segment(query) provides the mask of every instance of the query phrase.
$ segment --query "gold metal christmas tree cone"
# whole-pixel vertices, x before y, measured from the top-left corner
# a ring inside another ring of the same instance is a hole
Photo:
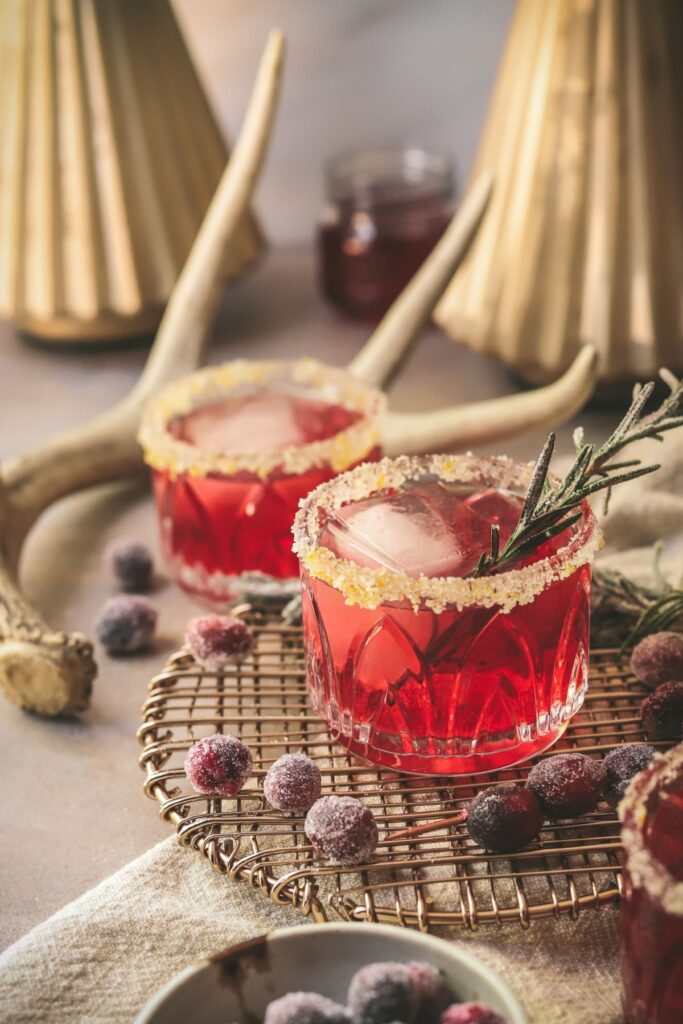
[[[485,168],[493,173],[496,184],[489,211],[469,255],[437,308],[436,319],[452,337],[485,354],[494,354],[531,381],[549,381],[569,365],[581,345],[590,342],[599,352],[601,378],[611,382],[650,376],[662,365],[683,371],[683,84],[683,4],[678,0],[519,0],[479,149],[474,174]]]
[[[41,339],[77,342],[121,338],[154,330],[225,166],[228,153],[168,0],[2,0],[0,7],[0,315]],[[262,242],[256,223],[248,217],[226,260],[226,275],[235,275],[258,256]]]

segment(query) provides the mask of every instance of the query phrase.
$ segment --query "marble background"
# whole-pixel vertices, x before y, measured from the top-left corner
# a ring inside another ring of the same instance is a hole
[[[322,200],[322,161],[343,148],[410,141],[442,151],[454,158],[462,181],[470,169],[514,3],[510,0],[220,0],[172,0],[223,126],[233,138],[242,118],[259,55],[269,28],[278,27],[285,31],[289,45],[282,104],[266,172],[259,189],[258,208],[271,242],[308,241]]]

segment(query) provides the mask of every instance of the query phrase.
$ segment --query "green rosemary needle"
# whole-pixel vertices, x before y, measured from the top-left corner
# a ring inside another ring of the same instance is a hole
[[[646,415],[645,408],[656,384],[636,385],[630,407],[610,437],[599,447],[584,442],[582,429],[575,431],[576,458],[563,479],[554,484],[548,476],[555,445],[555,434],[551,433],[536,463],[518,521],[506,543],[501,548],[498,528],[492,524],[490,551],[482,552],[473,575],[478,576],[495,572],[527,556],[550,539],[573,525],[582,517],[581,504],[598,492],[606,492],[606,502],[614,486],[653,472],[659,468],[658,464],[642,465],[639,459],[616,460],[616,456],[629,444],[647,438],[661,440],[664,433],[683,425],[683,383],[667,370],[659,373],[671,392],[654,411]]]

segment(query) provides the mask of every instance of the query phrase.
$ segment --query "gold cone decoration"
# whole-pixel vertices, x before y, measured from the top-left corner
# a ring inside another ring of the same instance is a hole
[[[47,340],[86,341],[120,338],[154,330],[227,161],[228,151],[204,93],[168,0],[2,0],[0,7],[0,315],[12,319],[17,327]],[[249,217],[226,259],[226,275],[235,275],[258,256],[262,242],[256,223]]]
[[[486,168],[496,181],[489,212],[469,255],[436,309],[436,319],[452,337],[485,354],[494,354],[532,381],[550,380],[569,365],[582,343],[590,342],[598,350],[602,380],[615,381],[651,376],[661,364],[681,373],[683,365],[683,2],[674,0],[519,0],[476,160],[474,175]]]

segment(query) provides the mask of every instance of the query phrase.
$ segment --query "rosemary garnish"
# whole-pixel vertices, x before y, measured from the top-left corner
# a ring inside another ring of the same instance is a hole
[[[660,374],[671,392],[657,409],[645,416],[645,407],[655,387],[653,382],[635,387],[630,407],[611,436],[599,447],[584,442],[582,427],[575,432],[576,457],[570,469],[559,483],[553,485],[548,475],[555,444],[555,434],[551,433],[536,463],[518,522],[505,545],[501,549],[498,527],[492,523],[490,551],[482,553],[474,573],[475,577],[496,571],[526,556],[581,519],[581,503],[600,491],[606,492],[606,504],[614,486],[653,472],[660,468],[658,464],[642,465],[639,459],[616,460],[616,456],[629,444],[647,438],[662,440],[663,433],[683,425],[683,382],[663,369]]]

